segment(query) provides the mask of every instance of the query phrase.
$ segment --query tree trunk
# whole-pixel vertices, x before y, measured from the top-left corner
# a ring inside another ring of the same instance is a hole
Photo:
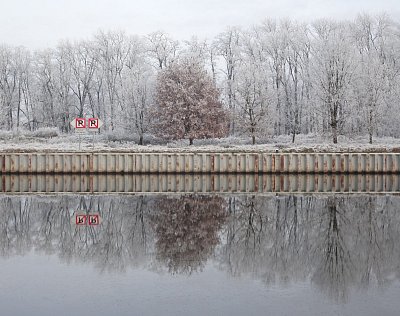
[[[333,127],[332,125],[333,140],[333,143],[336,144],[337,144],[338,140],[337,142],[337,128],[336,123]]]
[[[256,140],[255,133],[255,129],[253,125],[251,128],[252,142],[252,144],[255,145]]]
[[[189,145],[193,145],[193,138],[189,138]]]
[[[292,133],[292,143],[296,142],[295,141],[295,137],[296,133],[294,130]]]
[[[369,144],[372,144],[373,140],[373,135],[372,134],[374,133],[370,132],[369,135]]]
[[[139,138],[138,145],[143,145],[143,135],[140,135]]]

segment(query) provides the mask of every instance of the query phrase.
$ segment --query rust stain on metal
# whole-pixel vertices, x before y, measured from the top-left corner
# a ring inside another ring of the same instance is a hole
[[[11,171],[12,172],[16,171],[15,170],[15,163],[14,159],[10,156]]]
[[[93,154],[92,154],[88,156],[89,160],[89,172],[94,172],[94,158]],[[127,158],[125,155],[125,159]]]
[[[385,159],[384,157],[384,171],[383,169],[384,172],[388,171],[387,164],[387,157],[388,156],[384,155]],[[386,185],[385,188],[386,190]]]
[[[335,172],[336,172],[336,157],[334,156],[332,156],[332,170],[330,171]]]
[[[271,158],[271,172],[274,172],[275,170],[275,155],[272,155]]]
[[[6,192],[6,180],[4,174],[2,177],[2,192]]]
[[[344,172],[345,169],[344,164],[344,157],[340,157],[340,171],[343,172]]]
[[[283,192],[284,190],[284,177],[282,174],[280,177],[280,192]]]
[[[285,169],[283,168],[285,167],[284,164],[284,155],[281,155],[280,160],[280,172],[284,172]]]
[[[215,157],[212,153],[211,158],[211,171],[215,171],[215,168],[214,170],[215,166]]]
[[[254,172],[257,172],[258,174],[259,168],[259,159],[257,154],[255,154],[255,159],[254,168]]]

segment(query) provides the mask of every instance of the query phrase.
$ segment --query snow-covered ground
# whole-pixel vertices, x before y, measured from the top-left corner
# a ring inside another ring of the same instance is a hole
[[[291,141],[291,136],[286,136],[272,137],[268,139],[259,140],[257,145],[251,145],[250,138],[236,138],[232,137],[220,139],[213,139],[195,140],[193,146],[188,146],[188,140],[184,140],[161,143],[163,142],[149,137],[145,138],[147,144],[142,146],[128,139],[115,137],[105,134],[95,134],[93,143],[93,134],[84,134],[79,137],[77,134],[60,135],[53,137],[47,135],[17,134],[2,132],[0,135],[0,152],[26,152],[41,151],[64,152],[89,151],[120,152],[278,152],[400,152],[400,139],[394,138],[375,138],[373,144],[368,144],[368,136],[349,138],[340,135],[338,144],[332,144],[331,139],[315,135],[298,135],[294,144]]]

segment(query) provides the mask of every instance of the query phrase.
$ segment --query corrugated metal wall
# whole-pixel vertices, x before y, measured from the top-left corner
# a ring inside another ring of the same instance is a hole
[[[38,174],[30,175],[2,174],[0,186],[0,192],[9,193],[54,193],[58,192],[75,193],[302,193],[341,192],[352,193],[356,192],[381,193],[400,193],[400,175],[390,174],[369,174],[365,175],[355,174],[347,175],[329,174],[296,174],[292,175],[278,174],[127,174],[123,175],[113,174],[107,175],[93,174],[89,175],[85,174],[66,175],[62,174]]]
[[[1,173],[398,173],[400,166],[400,153],[395,153],[2,153],[0,157]]]

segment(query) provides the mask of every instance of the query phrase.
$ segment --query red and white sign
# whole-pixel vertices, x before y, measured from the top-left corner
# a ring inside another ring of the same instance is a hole
[[[89,215],[89,221],[88,219],[89,225],[99,225],[100,222],[100,218],[98,214],[91,214],[93,215]]]
[[[78,129],[85,129],[86,127],[86,120],[83,118],[76,118],[75,121],[75,128]]]
[[[98,129],[99,127],[99,119],[97,118],[89,118],[88,121],[88,128],[91,129]]]
[[[76,222],[75,220],[76,225],[86,225],[87,221],[87,216],[85,215],[76,215]]]
[[[79,226],[84,226],[88,225],[92,226],[96,226],[100,224],[101,224],[101,218],[99,214],[100,213],[91,213],[87,214],[76,214],[75,217],[75,224]]]
[[[75,118],[70,124],[71,124],[71,126],[77,130],[84,130],[87,128],[90,130],[96,130],[100,128],[103,124],[103,122],[98,118],[87,118],[89,119],[81,118]]]

